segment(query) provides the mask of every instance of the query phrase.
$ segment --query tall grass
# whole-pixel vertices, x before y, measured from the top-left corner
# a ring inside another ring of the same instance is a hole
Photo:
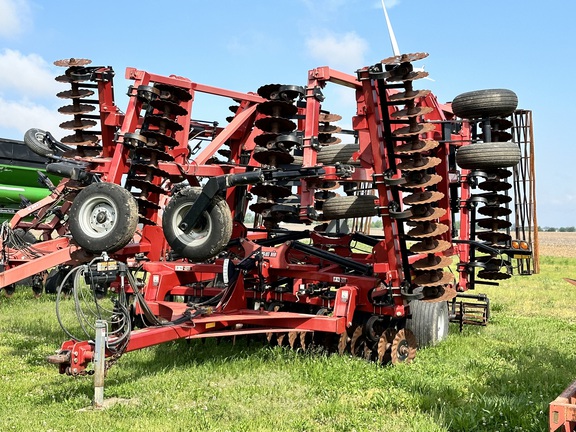
[[[493,306],[491,323],[486,327],[467,327],[461,334],[454,324],[446,341],[437,346],[421,350],[412,364],[384,368],[355,358],[330,356],[318,352],[303,353],[241,340],[234,345],[227,341],[179,341],[127,354],[110,370],[106,379],[105,398],[121,400],[104,411],[81,410],[90,406],[93,393],[91,377],[71,378],[60,374],[43,360],[66,338],[55,321],[53,297],[33,298],[31,290],[20,289],[12,299],[0,299],[0,431],[132,431],[139,430],[172,431],[204,430],[219,431],[388,431],[543,431],[547,429],[548,404],[576,377],[576,320],[574,316],[575,288],[561,279],[576,276],[576,259],[544,257],[541,261],[541,275],[520,276],[504,282],[501,286],[477,289],[489,294]]]

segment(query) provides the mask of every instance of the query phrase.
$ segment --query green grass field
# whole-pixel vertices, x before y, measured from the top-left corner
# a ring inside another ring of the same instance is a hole
[[[548,405],[576,376],[576,350],[575,287],[563,281],[562,277],[576,277],[576,258],[556,258],[542,257],[540,275],[515,277],[497,287],[478,289],[491,297],[492,317],[488,327],[467,327],[461,334],[455,324],[448,339],[437,346],[420,350],[413,364],[394,367],[382,367],[359,359],[314,353],[302,353],[238,340],[234,346],[229,342],[179,341],[127,354],[110,370],[106,380],[105,399],[118,398],[122,401],[102,411],[89,410],[93,393],[91,377],[73,378],[61,375],[43,360],[66,339],[55,318],[53,296],[34,299],[30,289],[20,289],[12,299],[0,297],[0,431],[7,431],[248,431],[484,431],[546,431],[548,421]]]

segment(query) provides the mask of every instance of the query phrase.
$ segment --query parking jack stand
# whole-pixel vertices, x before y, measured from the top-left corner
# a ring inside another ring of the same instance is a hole
[[[104,399],[104,389],[105,367],[105,347],[107,331],[107,324],[105,320],[96,320],[95,330],[96,328],[95,341],[94,366],[94,393],[93,408],[97,409],[102,408]]]

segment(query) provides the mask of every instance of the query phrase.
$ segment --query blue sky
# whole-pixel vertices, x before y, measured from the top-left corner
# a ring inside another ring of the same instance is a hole
[[[324,65],[353,74],[357,68],[376,63],[392,53],[379,0],[269,0],[237,1],[227,0],[149,1],[128,2],[105,0],[96,2],[21,0],[0,0],[0,137],[20,139],[29,127],[41,127],[62,136],[56,125],[67,119],[56,112],[63,103],[54,94],[64,88],[52,79],[62,71],[51,64],[55,60],[72,57],[91,58],[94,65],[111,65],[116,71],[115,87],[119,108],[125,109],[127,81],[123,78],[125,68],[129,66],[159,74],[184,76],[196,82],[239,91],[253,91],[266,83],[306,84],[307,70]],[[466,91],[488,88],[510,88],[518,94],[520,108],[532,110],[535,130],[538,224],[544,226],[576,226],[576,144],[572,142],[575,107],[571,92],[576,60],[574,55],[576,2],[563,0],[539,1],[386,0],[401,52],[428,52],[431,56],[420,62],[435,81],[419,81],[417,87],[431,89],[442,103]],[[193,118],[222,121],[227,116],[229,101],[198,98],[194,106]],[[340,90],[329,90],[326,103],[330,110],[344,115],[343,126],[353,111],[351,95]]]

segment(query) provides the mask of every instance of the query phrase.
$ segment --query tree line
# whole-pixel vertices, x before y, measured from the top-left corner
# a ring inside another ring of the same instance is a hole
[[[538,231],[543,232],[576,232],[576,227],[572,226],[568,227],[558,227],[560,228],[552,227],[544,227],[538,226]]]

